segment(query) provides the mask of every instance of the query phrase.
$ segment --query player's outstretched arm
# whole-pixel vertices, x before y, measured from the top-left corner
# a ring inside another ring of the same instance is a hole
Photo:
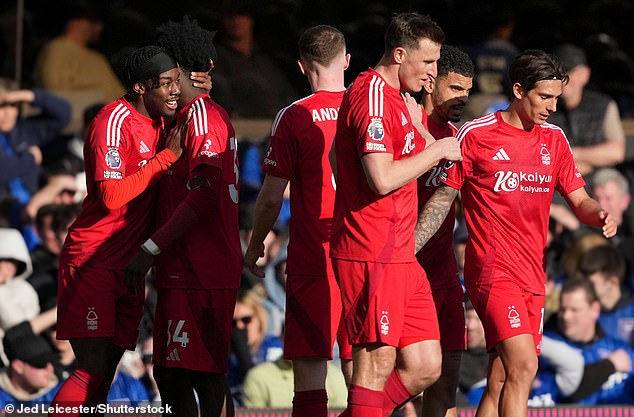
[[[572,192],[565,196],[568,203],[577,218],[582,222],[590,226],[600,227],[604,236],[609,239],[616,234],[617,228],[617,223],[613,216],[601,207],[597,201],[593,199],[587,194],[586,190],[582,187]]]
[[[410,158],[395,161],[392,154],[382,153],[369,153],[364,155],[361,160],[370,188],[379,195],[385,195],[406,185],[430,169],[444,159],[452,161],[462,160],[460,145],[456,138],[451,137],[444,140],[435,142],[423,151]]]
[[[171,130],[166,142],[166,149],[158,153],[146,164],[133,174],[119,180],[100,181],[97,185],[100,198],[105,207],[111,210],[116,210],[135,198],[148,188],[156,183],[162,175],[181,155],[188,124],[192,113],[190,109],[187,117],[183,119]]]
[[[284,193],[289,180],[266,174],[262,187],[256,201],[253,224],[252,235],[247,249],[244,256],[244,265],[247,269],[260,278],[264,278],[264,273],[256,263],[259,258],[264,256],[264,240],[270,231],[278,217],[281,209]]]
[[[416,227],[415,234],[415,252],[418,253],[438,230],[444,221],[459,191],[446,185],[440,185],[424,206],[420,213]]]

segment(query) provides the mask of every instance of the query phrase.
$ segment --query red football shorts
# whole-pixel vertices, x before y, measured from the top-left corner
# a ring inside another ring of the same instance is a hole
[[[64,339],[112,337],[114,344],[126,349],[134,350],[138,334],[138,328],[142,317],[144,301],[144,293],[133,295],[129,293],[124,282],[124,272],[119,270],[88,268],[83,267],[79,268],[62,263],[59,271],[58,290],[58,304],[57,339]]]
[[[179,368],[212,373],[223,373],[227,372],[231,329],[237,293],[236,289],[203,289],[159,288],[154,326],[154,340],[153,363],[158,366],[170,368]]]
[[[482,322],[485,332],[487,351],[493,351],[498,343],[509,338],[522,334],[532,334],[538,355],[542,336],[545,296],[531,293],[524,290],[508,278],[498,278],[487,284],[467,287],[466,291],[476,311]]]
[[[340,289],[334,276],[320,275],[288,275],[286,282],[286,313],[284,333],[284,355],[285,359],[306,358],[316,358],[333,359],[332,352],[335,338],[337,338],[340,349],[340,355],[346,355],[346,351],[350,351],[350,358],[343,357],[351,360],[351,348],[348,344],[341,322],[341,314],[342,310]]]
[[[467,336],[464,301],[464,292],[461,284],[448,288],[431,289],[434,300],[437,313],[440,332],[440,337],[441,347],[443,352],[454,351],[465,351],[467,348]]]
[[[344,322],[351,345],[358,345],[379,343],[401,348],[423,340],[439,340],[439,331],[437,317],[431,290],[423,269],[417,262],[394,264],[388,264],[369,262],[362,262],[333,259],[333,266],[341,288]]]

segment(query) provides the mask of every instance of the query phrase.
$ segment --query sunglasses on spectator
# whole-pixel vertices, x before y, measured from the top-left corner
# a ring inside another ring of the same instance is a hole
[[[240,322],[245,326],[249,325],[253,319],[253,316],[244,316],[242,317],[233,319],[233,326],[237,326],[238,322]]]

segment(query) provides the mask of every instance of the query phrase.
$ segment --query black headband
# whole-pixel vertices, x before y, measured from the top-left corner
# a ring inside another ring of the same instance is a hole
[[[147,80],[158,76],[162,73],[177,67],[177,65],[173,59],[169,55],[164,52],[160,52],[154,56],[147,62],[136,69],[130,74],[130,81],[133,83]]]

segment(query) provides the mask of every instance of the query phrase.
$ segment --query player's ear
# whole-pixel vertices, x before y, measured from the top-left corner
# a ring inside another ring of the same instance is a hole
[[[514,97],[519,100],[523,98],[526,92],[525,91],[523,87],[518,83],[514,83],[512,88]]]
[[[351,57],[350,53],[346,53],[345,55],[345,59],[344,70],[347,70],[349,66]]]
[[[136,82],[138,83],[134,83],[133,88],[134,92],[140,95],[144,94],[145,92],[145,85],[141,82]]]
[[[398,64],[400,64],[404,61],[407,54],[407,52],[405,48],[401,47],[396,47],[392,52],[392,57],[394,62]]]
[[[306,70],[305,65],[300,58],[299,60],[298,58],[297,63],[299,68],[302,74],[304,75],[306,74]]]

